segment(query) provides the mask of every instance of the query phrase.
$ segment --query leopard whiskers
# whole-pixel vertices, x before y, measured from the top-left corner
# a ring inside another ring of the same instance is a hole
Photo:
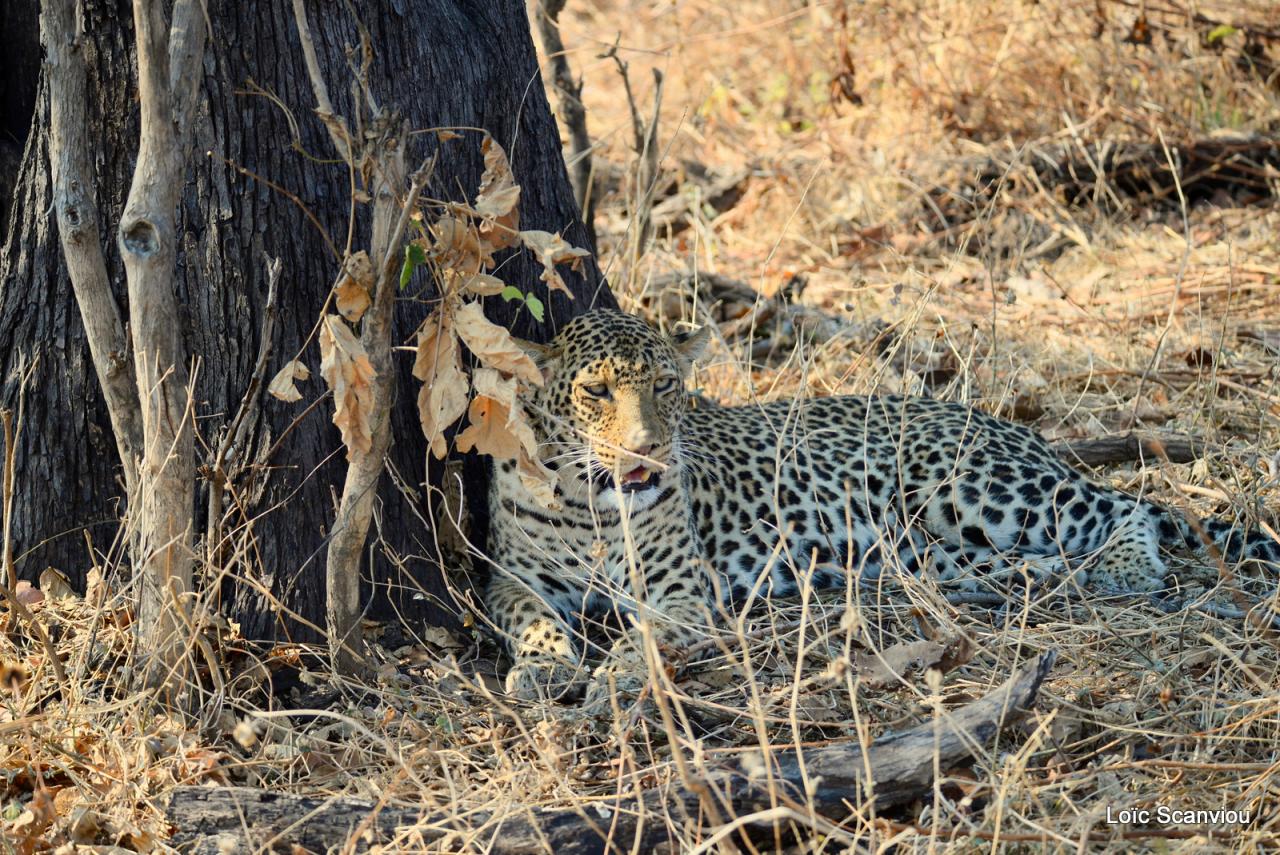
[[[686,465],[691,470],[706,476],[716,483],[724,486],[720,474],[721,468],[712,454],[684,436],[678,435],[673,439],[672,450],[672,465]]]

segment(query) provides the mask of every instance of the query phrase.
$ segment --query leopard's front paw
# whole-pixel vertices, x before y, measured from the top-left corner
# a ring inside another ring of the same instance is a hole
[[[583,705],[585,710],[603,713],[611,711],[615,698],[619,707],[624,709],[630,706],[640,697],[648,683],[649,675],[644,657],[636,650],[616,651],[596,668],[587,686]]]
[[[523,700],[536,700],[541,699],[571,701],[580,695],[586,683],[586,675],[584,671],[572,663],[555,658],[538,656],[525,656],[517,659],[506,676],[505,687],[507,694]]]

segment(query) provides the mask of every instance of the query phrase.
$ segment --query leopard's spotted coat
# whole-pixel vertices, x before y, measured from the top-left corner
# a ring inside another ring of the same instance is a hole
[[[506,686],[521,697],[574,690],[584,682],[577,615],[600,609],[647,610],[660,642],[676,653],[700,636],[722,605],[756,596],[791,595],[806,580],[816,587],[841,585],[849,572],[874,579],[886,565],[911,572],[930,565],[942,580],[959,580],[1018,566],[1049,574],[1069,566],[1097,584],[1136,592],[1164,588],[1167,571],[1160,549],[1197,549],[1202,541],[1181,514],[1092,482],[1062,461],[1035,431],[964,406],[924,398],[850,396],[742,407],[689,409],[682,382],[703,344],[701,334],[670,339],[634,316],[598,309],[569,322],[551,345],[536,350],[548,382],[527,401],[548,465],[559,472],[558,508],[550,511],[532,499],[511,463],[498,464],[490,500],[492,574],[486,597],[488,609],[515,657]],[[1259,532],[1242,533],[1224,521],[1209,519],[1201,527],[1228,556],[1280,562],[1280,546]]]

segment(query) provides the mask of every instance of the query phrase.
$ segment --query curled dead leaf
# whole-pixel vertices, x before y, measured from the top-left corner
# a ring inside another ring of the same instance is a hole
[[[358,322],[371,304],[371,297],[374,281],[373,266],[366,251],[362,250],[346,257],[343,267],[343,275],[335,289],[335,304],[341,314],[352,323]]]
[[[413,369],[413,375],[423,383],[418,395],[418,407],[421,427],[435,457],[442,460],[448,451],[444,430],[466,413],[468,393],[467,379],[461,368],[458,341],[452,327],[449,315],[442,310],[437,310],[423,324],[418,333],[417,352]]]
[[[332,314],[326,316],[322,323],[319,338],[321,353],[321,373],[334,396],[335,408],[332,421],[339,428],[350,459],[352,451],[369,452],[372,445],[372,419],[374,400],[373,380],[377,376],[364,347],[341,318]]]
[[[543,384],[542,373],[529,355],[520,347],[507,329],[491,322],[484,316],[481,304],[472,302],[464,305],[455,313],[454,324],[458,335],[484,367],[492,368],[538,386]]]
[[[517,380],[505,377],[491,368],[476,369],[474,377],[476,395],[468,408],[469,425],[457,438],[457,448],[464,453],[473,450],[501,459],[514,459],[522,482],[538,502],[549,508],[556,508],[555,487],[556,475],[538,459],[536,437],[525,413],[517,398]]]
[[[474,377],[476,393],[468,408],[469,425],[457,438],[457,447],[464,453],[474,450],[501,459],[517,459],[526,443],[536,448],[536,440],[515,399],[516,383],[514,379],[503,379],[497,371],[491,368],[476,369]]]
[[[501,293],[506,286],[502,280],[488,274],[480,273],[467,278],[462,284],[461,289],[466,292],[479,296],[493,296]]]
[[[291,360],[273,377],[268,386],[268,392],[276,398],[286,402],[293,403],[301,399],[302,395],[294,381],[304,381],[310,378],[310,370],[305,364],[298,360]]]
[[[56,568],[49,566],[39,574],[39,587],[46,595],[56,599],[73,598],[78,597],[68,577]]]
[[[45,597],[44,593],[26,580],[19,580],[13,592],[15,597],[19,603],[29,607],[40,603],[44,601]]]
[[[474,275],[494,265],[493,249],[486,240],[482,242],[476,226],[469,219],[453,216],[442,216],[429,227],[434,239],[432,253],[439,268],[453,270],[465,275]]]
[[[581,273],[583,269],[581,259],[590,255],[588,250],[574,247],[566,242],[560,235],[538,230],[519,231],[520,239],[526,247],[535,253],[545,269],[540,278],[551,290],[560,290],[572,298],[572,294],[555,267],[559,264],[567,262],[574,271]]]
[[[492,251],[514,246],[518,240],[520,187],[515,181],[507,155],[501,146],[490,137],[486,136],[482,144],[485,167],[474,209],[484,220],[479,229]]]

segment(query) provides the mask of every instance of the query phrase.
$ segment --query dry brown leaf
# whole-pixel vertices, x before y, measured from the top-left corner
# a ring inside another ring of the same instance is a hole
[[[440,268],[454,270],[464,274],[473,275],[493,266],[492,248],[487,241],[482,241],[475,225],[466,219],[453,216],[442,216],[429,227],[435,240],[432,252]]]
[[[501,279],[486,273],[467,274],[446,268],[441,271],[444,281],[443,293],[448,295],[461,294],[467,294],[484,297],[500,294],[507,285]]]
[[[14,596],[21,604],[29,607],[40,603],[44,601],[45,597],[44,593],[34,586],[27,580],[19,580],[14,590]]]
[[[358,322],[371,304],[371,295],[374,283],[373,267],[367,253],[363,250],[346,257],[343,268],[343,275],[335,290],[335,304],[341,314],[352,323]]]
[[[581,259],[590,255],[589,251],[571,246],[558,234],[535,230],[529,230],[518,233],[523,244],[536,254],[543,265],[544,271],[540,278],[553,290],[559,290],[572,297],[572,294],[556,269],[556,264],[567,263],[577,272],[583,272]]]
[[[490,137],[486,136],[482,144],[485,167],[474,209],[485,221],[479,229],[492,251],[514,246],[518,242],[520,186],[516,183],[506,154],[502,147]]]
[[[502,280],[489,274],[480,273],[466,279],[462,284],[461,290],[479,296],[492,296],[501,293],[506,286]]]
[[[455,315],[454,324],[458,335],[485,367],[496,369],[538,386],[542,385],[543,379],[541,372],[528,354],[521,349],[507,329],[491,322],[484,315],[480,303],[471,302],[462,306]]]
[[[364,347],[340,317],[330,314],[325,317],[320,329],[321,373],[334,395],[335,409],[332,421],[340,430],[350,458],[353,450],[368,452],[372,446],[373,384],[376,374]]]
[[[74,598],[78,596],[72,586],[68,577],[56,568],[49,566],[39,574],[39,587],[46,595],[55,599]]]
[[[498,458],[505,459],[516,457],[519,453],[519,444],[514,435],[505,429],[507,410],[496,400],[482,396],[477,396],[471,400],[468,410],[469,426],[457,436],[457,445],[460,451],[467,453],[474,449],[481,453],[490,454]]]
[[[268,392],[278,399],[291,403],[300,400],[302,396],[294,381],[304,381],[310,378],[310,372],[306,365],[298,360],[291,360],[273,377],[268,386]]]
[[[71,840],[81,844],[92,844],[94,840],[103,829],[104,817],[96,811],[84,804],[83,795],[76,788],[68,787],[55,795],[55,806],[60,817],[64,817],[66,833]]]
[[[449,130],[437,130],[436,134],[438,141],[445,142],[457,139],[461,139],[462,135],[456,132]]]
[[[930,640],[897,643],[880,652],[857,652],[854,657],[854,664],[862,683],[871,688],[889,688],[899,685],[908,673],[938,667],[944,671],[953,668],[967,660],[969,645],[963,637],[959,636],[938,641]]]
[[[457,438],[458,450],[465,452],[473,450],[491,455],[498,459],[515,459],[521,481],[539,503],[548,508],[558,508],[555,492],[556,475],[538,459],[536,437],[525,413],[517,398],[517,381],[513,378],[504,378],[494,369],[480,368],[473,374],[476,393],[468,411],[470,424]]]
[[[442,627],[428,626],[421,628],[417,635],[425,644],[445,652],[455,652],[463,650],[468,646],[466,642],[450,631]],[[436,656],[429,660],[438,662],[440,657]]]
[[[474,449],[480,453],[491,455],[498,459],[517,459],[526,443],[536,448],[536,440],[515,399],[516,383],[515,379],[504,379],[493,368],[479,368],[474,373],[475,396],[468,409],[469,425],[457,438],[457,448],[465,453]]]
[[[436,458],[443,459],[447,453],[447,443],[444,436],[444,430],[466,412],[468,395],[467,379],[461,368],[458,342],[447,314],[437,310],[424,323],[418,333],[417,354],[413,368],[413,375],[424,383],[418,393],[418,406],[421,426]]]
[[[12,840],[18,853],[32,853],[43,848],[40,838],[57,817],[53,795],[48,788],[40,787],[33,794],[27,808],[10,825],[9,832],[13,835]]]

